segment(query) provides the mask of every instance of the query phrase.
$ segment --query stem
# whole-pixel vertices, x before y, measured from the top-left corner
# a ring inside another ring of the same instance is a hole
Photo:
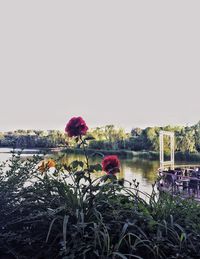
[[[81,192],[79,187],[80,187],[79,183],[77,183],[72,173],[71,174],[71,170],[70,172],[67,168],[66,170],[71,178],[73,183],[76,185],[76,190],[75,190],[77,195],[78,194],[79,194],[79,198],[81,198]],[[67,186],[67,183],[64,177],[64,181]]]
[[[85,144],[83,140],[81,135],[80,134],[81,145],[82,143],[84,154],[86,159],[86,163],[88,175],[89,186],[88,191],[89,189],[90,199],[89,203],[92,208],[92,200],[93,194],[92,196],[92,191],[91,186],[92,188],[92,183],[91,174],[89,170],[89,160],[86,150]]]

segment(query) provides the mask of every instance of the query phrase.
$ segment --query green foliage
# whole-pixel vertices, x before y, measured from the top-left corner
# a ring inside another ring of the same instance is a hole
[[[19,148],[46,148],[62,146],[66,145],[66,143],[68,139],[65,134],[60,131],[52,130],[47,131],[35,130],[16,130],[18,131],[11,132],[1,133],[0,140],[0,146],[6,147]]]
[[[176,126],[173,127],[169,125],[164,127],[148,127],[144,129],[136,128],[132,128],[131,133],[124,134],[126,132],[115,129],[113,125],[106,126],[105,128],[97,128],[90,133],[94,136],[95,140],[90,143],[90,148],[96,149],[107,150],[124,150],[122,149],[137,151],[144,151],[142,150],[151,151],[159,151],[159,132],[162,130],[171,131],[175,131],[176,141],[175,150],[178,152],[185,152],[194,153],[200,151],[200,122],[195,125],[190,127]],[[170,141],[166,136],[165,141],[165,155],[169,156],[170,152]]]
[[[200,204],[192,200],[185,200],[165,194],[157,195],[153,189],[152,194],[148,195],[139,191],[138,184],[135,180],[129,183],[112,175],[107,175],[103,173],[101,177],[94,179],[93,172],[103,170],[100,164],[89,164],[86,147],[87,139],[78,139],[85,152],[85,160],[81,161],[77,160],[73,161],[68,164],[62,162],[62,156],[56,160],[56,167],[54,171],[48,170],[41,172],[37,169],[41,159],[40,155],[29,159],[22,159],[19,154],[14,154],[11,160],[1,165],[0,170],[0,190],[1,194],[0,207],[1,211],[0,224],[0,253],[5,259],[9,256],[13,258],[83,258],[91,259],[100,258],[104,259],[135,258],[159,259],[164,258],[191,258],[200,258]]]

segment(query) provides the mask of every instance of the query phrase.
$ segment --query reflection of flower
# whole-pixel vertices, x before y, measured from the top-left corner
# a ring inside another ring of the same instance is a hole
[[[110,155],[112,156],[107,156],[103,159],[102,163],[103,171],[104,171],[108,174],[115,174],[120,171],[120,162],[117,156],[115,155]]]
[[[67,133],[69,137],[85,135],[88,129],[88,128],[84,120],[80,117],[73,117],[67,124],[65,128],[65,132]]]
[[[46,172],[47,171],[51,168],[54,167],[55,169],[56,164],[54,160],[52,159],[48,159],[47,161],[45,160],[42,161],[40,166],[38,166],[38,170],[42,173]]]

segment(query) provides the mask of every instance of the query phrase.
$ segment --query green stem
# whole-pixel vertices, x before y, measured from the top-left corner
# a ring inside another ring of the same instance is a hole
[[[90,201],[89,202],[90,206],[92,206],[92,197],[93,197],[92,193],[92,189],[91,186],[92,188],[92,183],[91,174],[89,170],[89,160],[86,150],[85,144],[83,140],[81,135],[80,134],[81,145],[82,143],[84,154],[86,159],[86,163],[88,175],[89,186],[88,190],[89,190],[90,197]]]

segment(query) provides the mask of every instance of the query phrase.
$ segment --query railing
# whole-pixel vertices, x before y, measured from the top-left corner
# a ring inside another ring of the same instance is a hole
[[[162,167],[158,168],[159,173],[161,171],[165,171],[169,169],[172,170],[176,171],[178,169],[193,169],[193,170],[197,168],[200,168],[200,164],[193,164],[187,165],[189,164],[185,165],[181,164],[182,165],[174,165],[174,169],[171,168],[170,165],[166,165],[168,164],[164,165],[164,167]]]

